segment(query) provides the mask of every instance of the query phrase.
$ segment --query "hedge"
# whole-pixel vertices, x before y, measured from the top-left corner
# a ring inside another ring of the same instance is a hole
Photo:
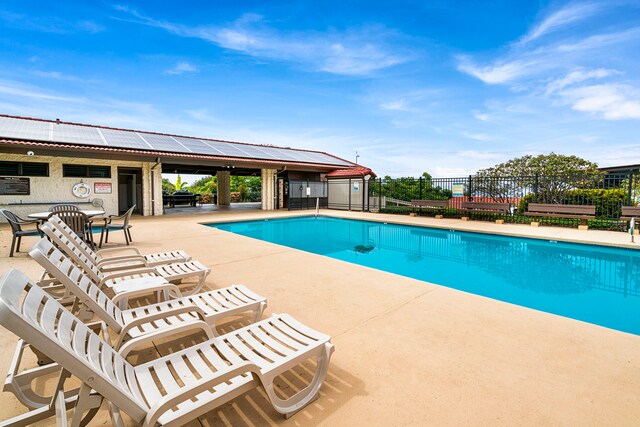
[[[564,193],[563,204],[574,205],[596,205],[596,218],[619,218],[621,214],[621,206],[626,205],[627,201],[627,195],[625,191],[621,189],[576,189],[574,190],[569,190]],[[527,211],[529,203],[533,203],[535,199],[536,195],[532,193],[522,198],[519,203],[517,213],[522,214]],[[546,203],[544,194],[538,193],[538,203]]]

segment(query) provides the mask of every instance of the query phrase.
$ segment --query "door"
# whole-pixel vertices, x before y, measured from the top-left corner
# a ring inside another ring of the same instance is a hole
[[[125,212],[134,205],[136,205],[134,212],[141,213],[142,205],[142,170],[139,168],[118,168],[118,203],[119,213],[121,214]]]

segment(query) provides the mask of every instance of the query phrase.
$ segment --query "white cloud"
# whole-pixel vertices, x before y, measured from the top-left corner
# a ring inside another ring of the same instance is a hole
[[[466,73],[479,79],[488,84],[501,84],[510,82],[532,72],[532,67],[539,61],[525,60],[517,60],[502,62],[498,62],[492,65],[486,66],[478,66],[472,63],[469,57],[461,56],[457,58],[459,59],[458,70]]]
[[[520,41],[520,43],[526,44],[545,35],[561,29],[568,26],[573,23],[584,19],[594,15],[602,8],[602,4],[590,3],[574,3],[566,6],[548,16],[526,34]]]
[[[491,116],[490,115],[486,113],[482,113],[478,111],[474,111],[473,114],[473,115],[477,120],[484,121],[489,121],[491,120]]]
[[[173,75],[179,75],[187,73],[194,73],[200,71],[195,67],[187,62],[179,62],[172,68],[165,71],[166,74]]]
[[[78,81],[82,80],[79,77],[57,71],[48,71],[34,70],[30,72],[30,73],[36,76],[46,78],[58,80],[73,81]]]
[[[380,104],[380,108],[385,109],[383,110],[400,111],[407,111],[408,108],[404,99],[397,99],[399,100],[395,100]]]
[[[481,160],[498,160],[503,158],[504,154],[487,151],[466,150],[464,151],[460,151],[456,153],[458,156],[466,158]]]
[[[613,84],[602,84],[568,89],[560,93],[564,100],[571,104],[571,108],[578,111],[594,114],[608,120],[636,119],[640,119],[640,91],[636,88],[625,85]]]
[[[493,139],[489,136],[490,135],[474,133],[466,131],[462,131],[464,132],[461,132],[461,135],[467,138],[472,139],[478,141],[489,141]]]
[[[259,15],[247,14],[227,26],[187,26],[154,19],[144,15],[126,6],[115,6],[116,10],[136,18],[133,22],[163,29],[178,36],[196,38],[212,43],[223,48],[240,52],[253,57],[286,61],[304,64],[310,66],[315,70],[342,75],[367,75],[379,70],[409,61],[411,56],[394,48],[386,41],[397,35],[381,26],[370,26],[344,31],[313,32],[279,31],[266,26]]]
[[[547,87],[546,94],[549,95],[568,86],[591,79],[601,79],[610,76],[623,74],[616,70],[598,68],[600,69],[588,70],[576,70],[569,73],[563,77],[552,81]]]

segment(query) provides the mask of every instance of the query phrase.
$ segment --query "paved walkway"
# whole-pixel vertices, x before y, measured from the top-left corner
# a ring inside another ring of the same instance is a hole
[[[214,270],[206,283],[211,289],[241,282],[270,299],[267,314],[286,312],[315,328],[331,335],[336,349],[320,399],[287,421],[273,410],[261,390],[254,390],[189,424],[195,426],[232,425],[248,426],[277,425],[295,426],[424,425],[519,425],[633,426],[640,420],[640,337],[423,282],[201,226],[199,222],[308,214],[308,212],[221,212],[195,216],[136,217],[132,234],[136,244],[144,252],[182,248]],[[324,211],[331,215],[537,237],[558,240],[594,240],[604,244],[627,244],[629,236],[622,233],[511,225],[361,213]],[[6,225],[0,226],[0,272],[16,266],[35,279],[41,271],[24,253],[13,259],[6,258],[9,235]],[[16,338],[5,330],[0,330],[0,342],[5,350],[0,355],[0,369],[7,368]],[[2,419],[24,410],[9,393],[0,394]],[[167,343],[160,343],[139,356],[140,360],[172,350]],[[91,425],[109,425],[104,409]],[[35,240],[25,238],[25,248]],[[114,235],[114,243],[122,241],[121,236]],[[187,337],[184,342],[192,343],[197,338]],[[290,377],[283,384],[295,384]]]

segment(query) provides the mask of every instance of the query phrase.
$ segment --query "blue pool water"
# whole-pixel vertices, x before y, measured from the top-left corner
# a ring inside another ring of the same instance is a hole
[[[640,251],[624,249],[483,234],[325,217],[299,217],[291,218],[216,224],[208,224],[213,227],[254,238],[433,283],[635,334],[640,335]]]

